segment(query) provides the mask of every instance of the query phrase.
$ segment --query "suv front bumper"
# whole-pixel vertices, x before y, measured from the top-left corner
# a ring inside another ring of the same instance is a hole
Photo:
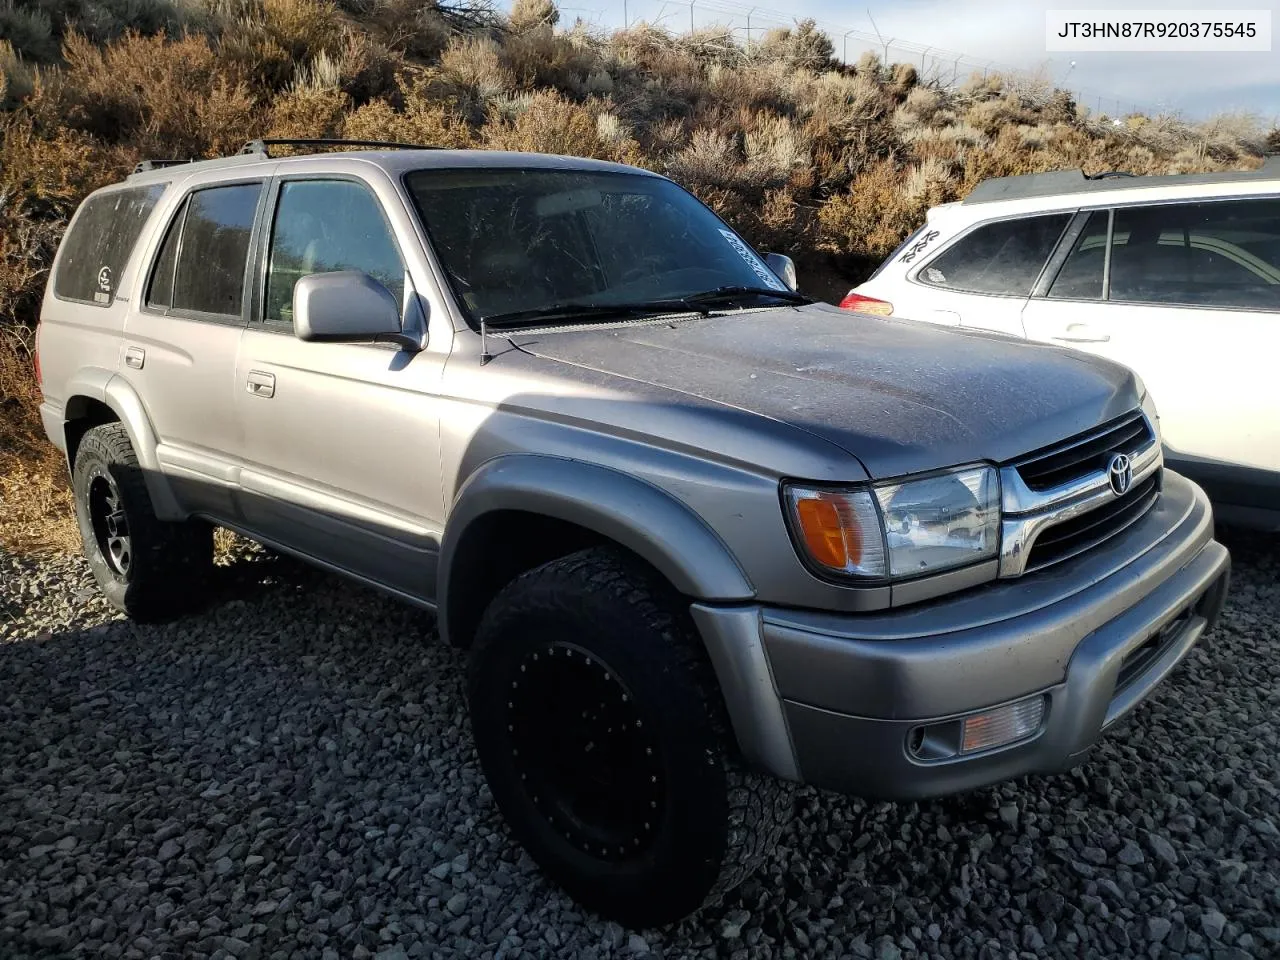
[[[738,739],[747,760],[777,775],[870,799],[914,799],[961,791],[1031,773],[1063,771],[1078,764],[1098,737],[1149,695],[1219,618],[1231,565],[1227,550],[1213,539],[1212,509],[1201,488],[1167,470],[1160,499],[1140,521],[1088,554],[1042,572],[900,610],[872,615],[831,614],[767,608],[692,607],[719,676]],[[960,753],[963,718],[1032,697],[1044,697],[1038,728],[1018,741],[971,753]]]

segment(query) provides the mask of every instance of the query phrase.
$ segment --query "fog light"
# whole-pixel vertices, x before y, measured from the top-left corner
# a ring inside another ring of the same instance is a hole
[[[1044,712],[1045,699],[1042,695],[992,710],[985,713],[964,718],[961,753],[971,753],[1007,744],[1031,736],[1039,729]]]

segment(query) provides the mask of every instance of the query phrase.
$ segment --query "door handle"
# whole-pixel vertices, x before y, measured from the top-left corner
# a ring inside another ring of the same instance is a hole
[[[124,355],[124,361],[127,366],[135,369],[139,369],[143,368],[145,360],[145,352],[142,348],[134,346],[130,346],[126,348]]]
[[[274,395],[275,383],[275,378],[273,374],[255,370],[247,373],[246,388],[247,392],[255,396],[269,398]]]
[[[1072,343],[1096,343],[1109,342],[1111,338],[1108,334],[1100,333],[1088,324],[1075,323],[1067,326],[1063,332],[1050,338],[1055,340]]]

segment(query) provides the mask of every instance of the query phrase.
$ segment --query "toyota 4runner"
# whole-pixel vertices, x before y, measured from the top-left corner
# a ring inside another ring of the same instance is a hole
[[[436,612],[443,639],[469,651],[466,687],[476,745],[491,790],[512,831],[547,873],[589,908],[635,926],[673,921],[721,895],[761,863],[789,815],[793,781],[874,798],[922,798],[1077,765],[1093,742],[1155,689],[1219,616],[1230,568],[1201,488],[1163,467],[1157,407],[1129,368],[1058,347],[844,311],[800,296],[788,258],[762,255],[676,183],[647,171],[591,160],[514,153],[389,149],[279,157],[259,140],[236,157],[185,164],[149,164],[83,202],[61,243],[43,304],[38,346],[45,430],[67,456],[85,552],[106,598],[136,620],[168,619],[193,609],[211,575],[213,525],[220,525]]]

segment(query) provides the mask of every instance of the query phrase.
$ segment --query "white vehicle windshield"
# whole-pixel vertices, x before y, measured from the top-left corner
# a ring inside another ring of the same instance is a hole
[[[477,320],[565,307],[601,307],[680,298],[725,288],[777,290],[781,299],[797,299],[763,260],[706,207],[673,182],[636,173],[527,169],[420,169],[405,179],[435,249],[462,303]],[[772,302],[766,295],[756,295],[762,305]]]

